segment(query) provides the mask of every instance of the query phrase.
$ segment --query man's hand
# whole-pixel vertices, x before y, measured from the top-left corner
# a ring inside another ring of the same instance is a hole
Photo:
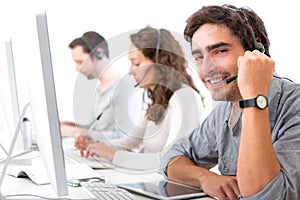
[[[236,177],[232,176],[222,176],[215,173],[205,168],[196,165],[188,158],[184,156],[179,156],[171,160],[167,168],[167,173],[170,180],[177,182],[182,183],[196,187],[200,187],[205,193],[212,197],[215,197],[221,200],[237,200],[240,193]]]
[[[232,176],[224,176],[218,175],[212,172],[209,172],[209,174],[206,179],[207,180],[202,180],[202,183],[201,188],[202,188],[204,192],[210,196],[215,197],[221,200],[237,200],[240,193],[236,177]]]
[[[275,64],[273,60],[264,54],[257,50],[251,51],[246,51],[244,55],[238,58],[238,83],[239,89],[244,100],[245,99],[254,98],[259,94],[263,94],[267,96],[269,87],[271,82],[274,70]]]

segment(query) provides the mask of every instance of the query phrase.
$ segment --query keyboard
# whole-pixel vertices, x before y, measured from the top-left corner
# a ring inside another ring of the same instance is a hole
[[[84,191],[90,196],[98,200],[138,200],[138,199],[125,189],[122,189],[114,185],[98,181],[96,182],[82,182],[81,185]]]
[[[100,158],[95,156],[93,157],[91,157],[85,158],[81,156],[79,150],[65,150],[64,152],[65,156],[71,160],[74,160],[75,162],[87,164],[89,166],[94,169],[105,169],[114,168],[113,164],[107,162]]]

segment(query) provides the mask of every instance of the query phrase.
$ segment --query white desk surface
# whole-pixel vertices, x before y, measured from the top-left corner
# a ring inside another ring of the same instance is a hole
[[[153,181],[162,180],[163,178],[163,176],[161,174],[152,172],[145,173],[141,172],[137,173],[137,172],[121,169],[112,169],[108,170],[98,170],[100,174],[104,175],[107,183],[117,184],[118,183],[126,183],[142,181]],[[139,199],[143,200],[147,200],[152,199],[141,195],[135,194],[134,195]],[[197,199],[206,200],[210,200],[214,198],[206,197],[202,197],[204,198],[199,198]]]
[[[55,198],[56,196],[53,191],[51,185],[37,185],[32,182],[28,179],[24,178],[15,178],[10,176],[6,176],[3,183],[2,188],[2,195],[15,194],[33,194],[45,197],[51,198]],[[106,169],[104,170],[96,170],[102,175],[104,175],[107,183],[123,183],[139,181],[152,181],[162,179],[161,175],[157,173],[131,173],[127,171],[123,170]],[[69,198],[74,199],[87,198],[87,195],[82,191],[80,187],[76,188],[72,187],[68,187],[69,191]],[[150,198],[140,195],[134,194],[138,199],[144,200],[148,200],[152,198]],[[203,198],[199,198],[197,199],[206,200],[212,199],[214,198],[205,197]]]
[[[30,180],[26,178],[16,178],[6,175],[3,183],[1,187],[1,191],[3,195],[24,194],[33,194],[45,197],[51,198],[55,198],[57,197],[54,192],[51,185],[47,184],[48,185],[36,185]],[[125,183],[143,181],[151,181],[160,180],[164,178],[161,174],[153,172],[139,172],[123,169],[115,168],[117,169],[102,169],[96,170],[99,174],[104,176],[107,183],[117,184],[118,183]],[[76,188],[68,186],[69,194],[70,195],[65,198],[76,199],[88,198],[85,192],[79,187]],[[152,198],[149,198],[141,195],[133,194],[141,200],[148,200]],[[202,198],[197,198],[203,200],[214,199],[209,197]],[[0,165],[1,168],[4,165]]]

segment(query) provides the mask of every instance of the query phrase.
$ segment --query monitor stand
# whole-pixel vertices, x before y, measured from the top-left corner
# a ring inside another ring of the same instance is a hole
[[[11,200],[11,197],[7,198],[2,194],[2,186],[8,165],[11,163],[11,159],[16,157],[17,155],[16,155],[12,156],[12,153],[14,149],[17,139],[17,137],[19,133],[21,130],[22,119],[24,118],[26,111],[29,105],[29,104],[30,103],[26,104],[22,111],[16,127],[12,141],[10,145],[9,152],[8,150],[7,156],[5,160],[0,161],[0,164],[4,162],[4,163],[0,178],[0,200]],[[91,199],[88,194],[87,194],[80,189],[71,187],[67,196],[64,197],[68,198],[72,198]],[[18,155],[19,156],[20,156],[38,149],[37,147],[33,147],[33,148]],[[42,199],[40,198],[35,198],[38,199]]]
[[[29,105],[29,103],[27,103],[23,109],[21,114],[18,120],[18,121],[13,138],[8,152],[5,161],[2,171],[0,179],[0,200],[5,200],[6,198],[2,195],[1,188],[4,178],[5,177],[7,168],[12,155],[12,153],[14,149],[16,143],[17,137],[19,133],[21,130],[21,126],[22,120],[24,117],[27,109]]]

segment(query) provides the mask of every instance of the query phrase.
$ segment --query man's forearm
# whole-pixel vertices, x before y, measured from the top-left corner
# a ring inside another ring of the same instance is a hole
[[[212,173],[208,170],[195,165],[191,160],[186,157],[182,156],[179,156],[170,161],[167,168],[167,175],[170,180],[182,183],[193,186],[200,187],[201,187],[201,180],[204,180],[207,173]]]
[[[259,110],[256,108],[248,108],[244,110],[243,119],[243,125],[240,146],[237,175],[240,190],[243,196],[246,197],[252,196],[262,190],[278,173],[280,169],[280,166],[275,154],[272,144],[270,127],[268,115],[268,110]]]

